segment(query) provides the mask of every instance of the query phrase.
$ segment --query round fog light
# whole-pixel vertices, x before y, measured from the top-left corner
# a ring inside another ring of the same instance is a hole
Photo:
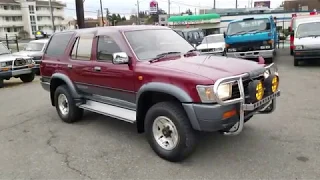
[[[252,102],[260,101],[264,96],[264,87],[262,81],[258,80],[253,80],[255,81],[250,82],[248,86],[249,95],[251,100],[252,100]]]
[[[278,90],[279,82],[279,78],[278,76],[273,74],[274,75],[271,75],[267,78],[266,78],[264,82],[266,89],[268,95],[274,93]]]

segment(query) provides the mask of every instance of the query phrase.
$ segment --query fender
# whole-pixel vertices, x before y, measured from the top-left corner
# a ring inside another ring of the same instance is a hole
[[[65,82],[68,87],[70,91],[70,92],[74,98],[81,98],[81,96],[77,91],[74,85],[70,79],[69,77],[64,74],[60,73],[54,73],[52,76],[50,83],[50,87],[52,84],[52,80],[56,79],[60,79]]]
[[[155,82],[152,82],[145,84],[138,90],[136,98],[136,103],[138,106],[138,102],[141,95],[145,92],[149,91],[165,93],[171,95],[175,97],[182,103],[188,102],[192,102],[193,101],[191,97],[182,89],[174,85],[166,83]]]

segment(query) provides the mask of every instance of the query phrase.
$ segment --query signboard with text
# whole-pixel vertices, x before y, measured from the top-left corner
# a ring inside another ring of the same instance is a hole
[[[152,0],[149,5],[149,13],[152,14],[157,14],[158,12],[158,2],[154,0]]]
[[[256,1],[254,2],[254,6],[255,8],[264,7],[270,8],[271,6],[271,1],[270,0],[268,1]]]

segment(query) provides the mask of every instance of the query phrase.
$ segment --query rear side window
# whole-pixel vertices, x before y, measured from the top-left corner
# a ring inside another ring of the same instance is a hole
[[[60,33],[53,35],[47,47],[45,55],[56,57],[54,56],[60,56],[64,55],[64,53],[67,48],[69,42],[73,34],[72,32],[67,32],[69,33]]]
[[[87,35],[82,35],[79,37],[77,39],[73,47],[72,53],[71,54],[71,58],[77,60],[90,60],[91,58],[92,44],[94,36],[94,34],[85,34]]]

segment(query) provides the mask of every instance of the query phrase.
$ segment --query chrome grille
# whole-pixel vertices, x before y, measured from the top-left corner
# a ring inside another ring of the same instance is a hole
[[[14,66],[25,66],[27,63],[25,59],[16,59],[14,62]]]

